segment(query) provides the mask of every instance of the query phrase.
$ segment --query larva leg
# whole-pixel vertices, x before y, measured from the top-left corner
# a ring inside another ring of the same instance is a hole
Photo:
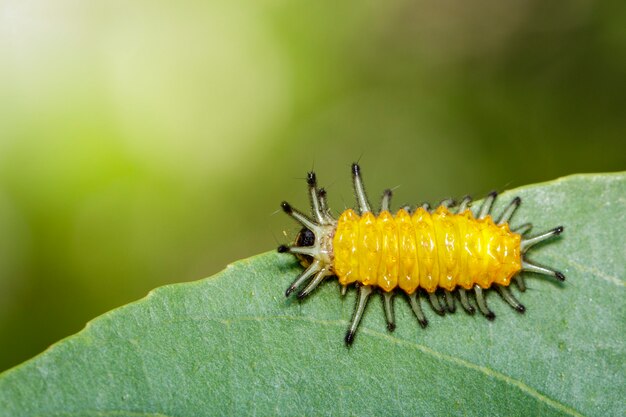
[[[422,208],[427,211],[431,211],[431,207],[429,203],[427,202],[421,204],[421,208]]]
[[[349,347],[353,341],[359,324],[363,315],[364,310],[367,303],[372,290],[371,286],[360,285],[358,289],[358,297],[352,320],[348,331],[345,337],[345,342]]]
[[[315,274],[317,274],[321,269],[321,262],[318,260],[314,260],[312,264],[296,278],[293,282],[288,288],[285,293],[286,298],[297,288],[301,285],[308,279]]]
[[[325,278],[329,275],[328,269],[324,268],[318,272],[315,276],[309,283],[297,296],[298,299],[302,299],[311,293],[323,280]]]
[[[562,225],[535,237],[522,240],[520,246],[522,252],[526,252],[528,249],[537,244],[551,238],[551,237],[556,236],[562,233],[564,229]]]
[[[460,206],[459,204],[458,212],[459,214],[464,212],[469,206],[472,200],[473,199],[469,196],[465,196],[461,201]]]
[[[526,291],[526,287],[525,282],[523,276],[519,275],[517,275],[512,279],[514,279],[518,288],[521,292],[525,292]]]
[[[448,208],[456,204],[455,199],[449,198],[441,201],[437,207],[444,206],[442,207]]]
[[[318,195],[316,174],[312,171],[307,174],[307,181],[312,214],[314,218],[318,224],[326,224],[326,220],[320,207],[320,203]]]
[[[392,196],[392,192],[390,189],[386,189],[383,193],[381,204],[381,212],[384,211],[390,211],[390,201]]]
[[[341,285],[341,289],[340,292],[342,297],[346,295],[347,291],[347,285]]]
[[[481,219],[487,216],[490,212],[494,202],[498,194],[496,191],[491,191],[485,199],[481,207],[479,212],[478,219]]]
[[[385,316],[387,323],[387,327],[389,331],[393,332],[396,326],[395,323],[393,303],[393,292],[383,292],[383,301]]]
[[[508,287],[502,285],[496,284],[496,288],[499,293],[506,302],[513,308],[520,313],[525,313],[525,306],[516,299],[511,292]]]
[[[450,291],[446,290],[444,292],[444,297],[446,308],[448,312],[453,313],[456,311],[455,301],[453,295]]]
[[[305,227],[312,231],[318,238],[321,233],[321,228],[304,214],[293,208],[290,204],[286,202],[282,202],[281,205],[283,211]]]
[[[428,325],[428,321],[425,316],[422,309],[418,296],[418,290],[413,293],[408,295],[409,301],[411,308],[417,319],[421,327],[424,328]]]
[[[445,311],[441,306],[439,302],[439,300],[435,292],[432,293],[428,293],[429,301],[433,309],[437,314],[442,316],[445,315]]]
[[[412,209],[410,205],[405,205],[400,208],[404,210],[408,213],[412,213]]]
[[[465,310],[468,314],[472,315],[476,312],[475,311],[474,307],[470,304],[467,294],[466,290],[462,288],[458,288],[460,289],[458,290],[461,304]]]
[[[507,207],[505,208],[498,221],[497,224],[503,224],[509,222],[509,221],[521,203],[521,198],[519,197],[515,197]]]
[[[294,254],[300,254],[314,257],[318,253],[318,249],[314,247],[310,247],[302,246],[304,247],[280,245],[276,250],[280,253],[286,253],[286,252]]]
[[[531,263],[527,261],[523,260],[522,263],[522,270],[525,271],[533,272],[541,274],[555,277],[558,281],[565,281],[565,276],[561,272],[557,271],[537,265]]]
[[[370,205],[368,201],[367,197],[362,180],[359,165],[355,163],[352,164],[353,184],[359,208],[360,214],[371,211]]]
[[[532,224],[530,223],[526,223],[519,226],[515,229],[514,228],[513,232],[523,235],[530,231],[532,228]]]
[[[475,284],[474,290],[478,307],[482,314],[489,320],[495,320],[495,315],[488,307],[484,295],[483,291],[481,287]]]
[[[331,214],[330,215],[330,210],[327,204],[327,194],[325,189],[321,187],[318,191],[318,196],[320,205],[320,209],[325,219],[327,224],[332,224],[335,220]]]

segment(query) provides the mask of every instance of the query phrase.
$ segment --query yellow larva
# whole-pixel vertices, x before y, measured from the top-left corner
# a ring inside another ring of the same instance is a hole
[[[358,287],[358,297],[353,318],[345,339],[348,346],[352,343],[368,299],[374,288],[379,288],[384,298],[384,309],[389,331],[395,330],[392,298],[395,288],[407,294],[413,311],[422,327],[428,325],[417,296],[420,291],[426,293],[434,310],[442,316],[446,310],[454,312],[456,294],[467,313],[474,314],[474,307],[469,303],[468,292],[474,293],[478,309],[491,321],[496,317],[486,304],[483,291],[494,287],[507,303],[522,314],[526,308],[518,302],[508,288],[514,277],[521,291],[526,289],[518,273],[524,270],[552,276],[561,281],[565,279],[562,273],[528,262],[524,257],[525,251],[535,244],[563,232],[562,225],[530,239],[522,236],[531,229],[529,223],[511,232],[508,222],[522,200],[518,197],[512,200],[495,222],[490,214],[497,193],[490,193],[475,216],[469,208],[471,200],[468,196],[455,208],[451,200],[444,201],[433,211],[426,204],[413,210],[401,208],[393,215],[389,209],[391,190],[384,191],[379,215],[373,214],[364,190],[359,166],[353,163],[352,171],[354,187],[360,214],[351,209],[345,210],[336,221],[329,213],[324,190],[317,188],[315,173],[309,172],[307,179],[313,220],[294,209],[286,202],[281,203],[283,210],[304,226],[296,238],[294,246],[280,246],[277,251],[294,253],[306,269],[285,292],[287,296],[306,282],[306,287],[297,294],[299,298],[307,297],[327,276],[336,276],[344,289],[354,282]],[[442,306],[437,293],[442,293],[444,301]]]

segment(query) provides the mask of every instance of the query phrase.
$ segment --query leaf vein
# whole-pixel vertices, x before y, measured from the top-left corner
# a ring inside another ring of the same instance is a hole
[[[484,374],[507,383],[517,388],[524,393],[553,408],[572,416],[583,417],[583,415],[576,410],[536,390],[519,380],[485,366],[476,364],[469,361],[445,354],[418,343],[388,335],[379,331],[363,327],[360,332],[373,336],[385,339],[398,344],[403,344],[415,348],[423,353],[441,360],[449,362]],[[206,317],[201,319],[213,321],[228,325],[234,322],[277,320],[303,321],[317,324],[337,326],[346,326],[348,322],[341,320],[323,320],[301,316],[296,317],[290,316],[263,316],[261,317],[249,316],[221,320]],[[198,321],[200,318],[191,318]]]

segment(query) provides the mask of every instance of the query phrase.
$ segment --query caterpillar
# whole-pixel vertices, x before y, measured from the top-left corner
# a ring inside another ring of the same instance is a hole
[[[358,292],[355,308],[345,338],[346,346],[352,344],[370,296],[376,288],[382,294],[384,312],[388,330],[395,330],[393,299],[397,289],[405,294],[421,328],[427,327],[428,321],[421,307],[419,294],[424,293],[434,311],[440,315],[456,312],[455,299],[459,300],[462,307],[469,314],[476,313],[469,296],[473,294],[478,310],[489,320],[495,320],[495,314],[489,309],[485,297],[485,291],[495,289],[510,306],[520,313],[525,313],[525,306],[518,301],[508,287],[514,280],[521,292],[525,291],[525,283],[519,273],[524,270],[550,276],[564,282],[565,277],[561,272],[532,263],[526,257],[526,251],[535,245],[563,232],[563,225],[533,237],[524,237],[532,228],[531,223],[525,223],[514,230],[510,230],[509,221],[521,203],[520,197],[514,198],[495,221],[490,212],[498,193],[492,192],[485,198],[476,215],[469,209],[472,199],[466,195],[458,205],[451,199],[443,200],[434,210],[426,203],[415,208],[404,206],[394,214],[390,213],[391,190],[385,190],[381,200],[381,208],[377,215],[373,213],[364,188],[360,167],[355,162],[352,166],[352,179],[358,210],[347,209],[336,219],[331,215],[325,189],[318,188],[315,172],[306,174],[312,219],[285,202],[281,203],[282,210],[303,226],[291,246],[280,245],[277,252],[294,254],[305,269],[286,290],[287,297],[306,283],[296,296],[301,299],[312,293],[325,278],[335,275],[341,285],[343,296],[349,284],[355,284]]]

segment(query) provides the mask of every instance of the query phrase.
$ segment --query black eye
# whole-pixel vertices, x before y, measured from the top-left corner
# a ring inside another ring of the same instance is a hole
[[[314,233],[310,230],[306,228],[303,228],[298,234],[296,241],[296,246],[300,247],[305,246],[313,246],[315,242],[315,238]]]

